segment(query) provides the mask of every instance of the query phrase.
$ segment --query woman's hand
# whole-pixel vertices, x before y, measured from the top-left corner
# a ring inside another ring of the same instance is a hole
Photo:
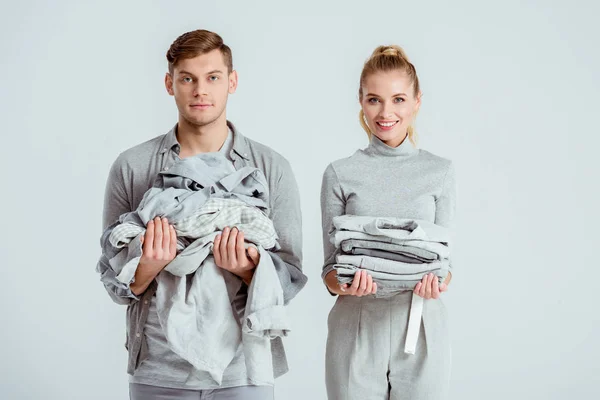
[[[415,286],[414,293],[415,294],[426,299],[438,299],[442,293],[448,291],[448,284],[451,278],[450,272],[445,282],[440,285],[438,283],[438,278],[434,273],[429,273],[423,277],[421,282],[420,282]]]
[[[377,284],[373,281],[372,276],[367,273],[366,270],[359,270],[355,273],[353,281],[351,285],[346,284],[340,285],[337,280],[337,272],[334,270],[326,274],[325,281],[328,288],[332,293],[339,295],[351,295],[360,297],[368,295],[375,294],[377,290]]]

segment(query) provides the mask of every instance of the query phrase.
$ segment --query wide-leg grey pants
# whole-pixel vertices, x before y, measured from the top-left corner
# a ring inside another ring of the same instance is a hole
[[[274,400],[274,388],[271,386],[244,386],[210,390],[194,390],[176,389],[140,384],[130,383],[130,399],[133,400]]]
[[[422,323],[415,354],[405,354],[404,349],[412,294],[411,290],[386,298],[343,296],[339,296],[328,317],[328,334],[326,352],[326,385],[329,400],[436,400],[445,398],[450,377],[451,357],[447,312],[441,299],[424,300]]]

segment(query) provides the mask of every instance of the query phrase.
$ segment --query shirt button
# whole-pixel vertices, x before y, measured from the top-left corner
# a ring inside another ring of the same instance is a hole
[[[138,333],[136,333],[136,337],[139,338],[141,337],[141,335],[138,331]]]
[[[147,300],[146,300],[144,300],[144,304],[146,304],[147,306],[148,302]]]

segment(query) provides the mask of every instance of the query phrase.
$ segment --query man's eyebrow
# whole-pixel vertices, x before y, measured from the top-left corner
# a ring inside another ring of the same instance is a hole
[[[188,75],[195,76],[194,74],[189,72],[185,70],[181,70],[177,72],[180,74],[184,74]]]

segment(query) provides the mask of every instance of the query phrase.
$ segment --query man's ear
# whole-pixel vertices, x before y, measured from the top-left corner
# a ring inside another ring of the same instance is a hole
[[[174,95],[173,88],[173,79],[170,73],[168,71],[165,76],[165,86],[167,91],[169,95],[173,96]]]
[[[238,76],[237,71],[233,70],[229,75],[228,80],[229,78],[229,85],[228,90],[229,94],[233,94],[236,91],[238,83]]]

